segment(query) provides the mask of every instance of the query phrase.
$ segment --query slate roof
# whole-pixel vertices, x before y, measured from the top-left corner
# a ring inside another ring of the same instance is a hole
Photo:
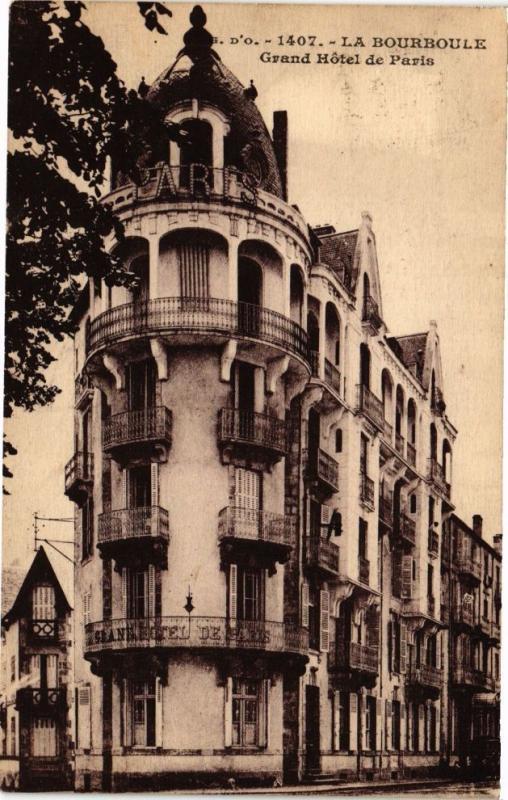
[[[354,292],[354,287],[353,282],[355,274],[354,263],[354,257],[356,249],[358,237],[358,229],[341,233],[334,232],[330,234],[320,235],[319,229],[315,229],[319,239],[319,260],[328,266],[338,279],[349,292]]]
[[[2,619],[13,605],[27,571],[20,567],[14,566],[12,567],[5,567],[2,569],[1,588],[1,615]]]
[[[387,340],[390,347],[410,372],[421,382],[423,377],[425,354],[427,342],[428,332],[425,333],[411,334],[405,336],[395,337],[391,337]]]
[[[23,607],[26,596],[36,581],[41,578],[48,580],[54,585],[57,604],[66,612],[72,610],[67,597],[58,578],[54,567],[43,547],[40,546],[27,572],[22,569],[21,582],[16,591],[6,583],[11,568],[4,568],[2,578],[2,610],[5,602],[6,611],[2,615],[2,624],[8,626],[23,613]],[[15,568],[17,572],[20,568]]]

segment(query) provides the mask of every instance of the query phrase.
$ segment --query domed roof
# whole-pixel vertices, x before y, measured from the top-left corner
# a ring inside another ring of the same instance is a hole
[[[158,107],[165,115],[175,104],[195,98],[215,106],[227,116],[230,126],[230,132],[225,142],[225,164],[253,174],[259,179],[261,188],[279,197],[283,197],[281,179],[272,141],[262,117],[253,100],[257,93],[253,86],[246,89],[227,67],[222,63],[218,55],[211,49],[212,37],[204,28],[206,17],[198,5],[189,16],[194,26],[184,35],[185,46],[180,52],[175,63],[164,71],[149,88],[146,99]],[[192,63],[188,69],[174,69],[181,56],[187,56]]]

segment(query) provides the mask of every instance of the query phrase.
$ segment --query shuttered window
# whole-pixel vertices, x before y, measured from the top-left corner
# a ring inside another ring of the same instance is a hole
[[[264,744],[266,740],[266,710],[265,706],[267,702],[266,691],[266,681],[245,680],[237,678],[232,678],[232,746],[237,747],[253,747]]]
[[[156,702],[155,679],[151,679],[146,681],[133,681],[131,689],[132,740],[133,746],[140,746],[153,747],[156,743]]]
[[[56,615],[55,602],[55,594],[53,586],[49,585],[39,585],[34,587],[32,598],[32,616],[34,620],[54,620]]]
[[[178,247],[178,254],[180,281],[180,293],[182,298],[204,299],[209,297],[209,247],[205,244],[197,242],[192,242],[188,243],[181,243]]]
[[[78,747],[85,750],[91,747],[91,686],[83,686],[77,688],[77,743]]]
[[[37,717],[32,722],[32,755],[36,757],[53,757],[57,755],[57,736],[55,720],[51,718]]]

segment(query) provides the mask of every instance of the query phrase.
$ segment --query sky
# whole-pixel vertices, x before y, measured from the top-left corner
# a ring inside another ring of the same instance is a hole
[[[257,103],[270,130],[273,110],[287,109],[289,120],[289,195],[311,225],[331,223],[340,231],[358,227],[363,210],[370,211],[377,240],[384,318],[391,335],[425,331],[431,319],[438,322],[448,417],[459,430],[453,458],[453,495],[458,514],[468,521],[475,512],[483,515],[486,539],[501,530],[503,260],[505,28],[503,10],[423,7],[331,6],[222,5],[207,3],[208,29],[218,39],[214,49],[245,86],[252,78],[258,91]],[[20,451],[11,464],[16,477],[7,484],[11,494],[4,503],[4,541],[16,541],[16,557],[24,561],[33,550],[33,511],[49,517],[72,516],[73,506],[63,495],[64,465],[72,453],[73,429],[72,345],[70,341],[54,351],[58,359],[49,374],[63,389],[54,405],[29,413],[18,413],[5,429]],[[135,3],[88,2],[85,20],[105,41],[127,86],[136,88],[142,75],[149,84],[174,60],[188,26],[189,4],[168,3],[174,16],[164,22],[170,35],[164,37],[144,30]],[[392,47],[372,47],[372,38],[408,37],[460,40],[460,49],[417,49],[404,51],[419,64],[389,63],[403,51]],[[262,63],[261,53],[309,56],[310,64]],[[361,64],[317,64],[317,53],[357,55]],[[68,539],[73,525],[47,523],[43,534]],[[360,36],[365,47],[339,47],[342,36],[353,42]],[[368,55],[385,59],[381,65],[366,65]],[[289,44],[289,36],[306,38],[303,46]],[[470,44],[476,39],[485,40],[479,50]],[[12,550],[5,553],[6,564],[15,557]],[[434,59],[434,65],[422,64],[421,59]],[[311,37],[323,48],[310,46]],[[259,44],[243,44],[248,37]]]

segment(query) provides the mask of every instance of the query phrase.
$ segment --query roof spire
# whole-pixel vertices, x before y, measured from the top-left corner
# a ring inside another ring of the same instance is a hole
[[[192,26],[184,35],[183,40],[185,45],[181,53],[186,55],[195,63],[198,61],[208,58],[211,54],[216,55],[211,49],[213,42],[213,37],[205,28],[207,17],[201,6],[198,5],[193,8],[189,18]]]

